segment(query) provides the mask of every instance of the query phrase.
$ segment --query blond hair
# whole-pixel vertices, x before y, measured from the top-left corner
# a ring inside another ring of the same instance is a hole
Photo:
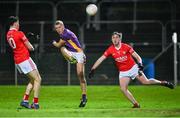
[[[55,23],[55,25],[60,25],[58,24],[63,25],[64,25],[63,21],[59,20],[58,19]]]

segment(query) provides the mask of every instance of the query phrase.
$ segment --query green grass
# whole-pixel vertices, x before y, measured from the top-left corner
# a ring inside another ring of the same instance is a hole
[[[119,89],[119,86],[88,86],[88,102],[86,108],[78,108],[80,101],[81,92],[79,86],[42,86],[41,90],[40,99],[39,103],[41,108],[39,110],[35,110],[23,109],[17,110],[25,89],[25,86],[17,86],[19,87],[11,86],[0,86],[0,117],[117,117],[121,116],[132,117],[134,116],[139,117],[158,117],[171,116],[176,117],[180,116],[180,87],[177,87],[173,90],[164,87],[158,86],[129,86],[130,91],[134,94],[135,98],[139,101],[141,105],[141,109],[132,109],[131,104],[122,94]],[[32,101],[32,97],[30,100]]]

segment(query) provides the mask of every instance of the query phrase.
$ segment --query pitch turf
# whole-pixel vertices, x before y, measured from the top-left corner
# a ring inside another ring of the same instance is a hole
[[[177,87],[173,90],[160,86],[130,86],[129,88],[141,105],[141,109],[132,109],[129,101],[127,101],[120,91],[118,86],[88,86],[88,102],[86,108],[78,108],[80,101],[80,86],[42,86],[41,90],[40,101],[40,109],[38,110],[21,109],[17,109],[18,107],[25,89],[25,86],[17,86],[19,87],[11,86],[0,86],[0,117],[33,117],[31,116],[38,117],[118,117],[122,116],[131,117],[135,116],[138,117],[160,117],[169,116],[180,117],[180,87]]]

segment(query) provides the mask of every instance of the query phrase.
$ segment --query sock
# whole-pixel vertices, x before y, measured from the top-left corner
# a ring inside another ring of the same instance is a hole
[[[161,85],[165,85],[167,82],[168,81],[161,81]]]
[[[82,99],[85,100],[86,98],[86,94],[82,94]]]
[[[30,95],[24,94],[23,100],[24,102],[28,102],[29,96]]]
[[[34,97],[33,102],[34,104],[38,104],[38,98]]]

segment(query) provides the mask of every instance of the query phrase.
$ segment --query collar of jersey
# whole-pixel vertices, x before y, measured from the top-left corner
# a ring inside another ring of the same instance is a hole
[[[16,30],[17,32],[17,29],[15,28],[10,28],[10,30]]]
[[[120,49],[122,45],[120,43],[120,47],[118,48],[114,46],[116,50],[120,50]]]

